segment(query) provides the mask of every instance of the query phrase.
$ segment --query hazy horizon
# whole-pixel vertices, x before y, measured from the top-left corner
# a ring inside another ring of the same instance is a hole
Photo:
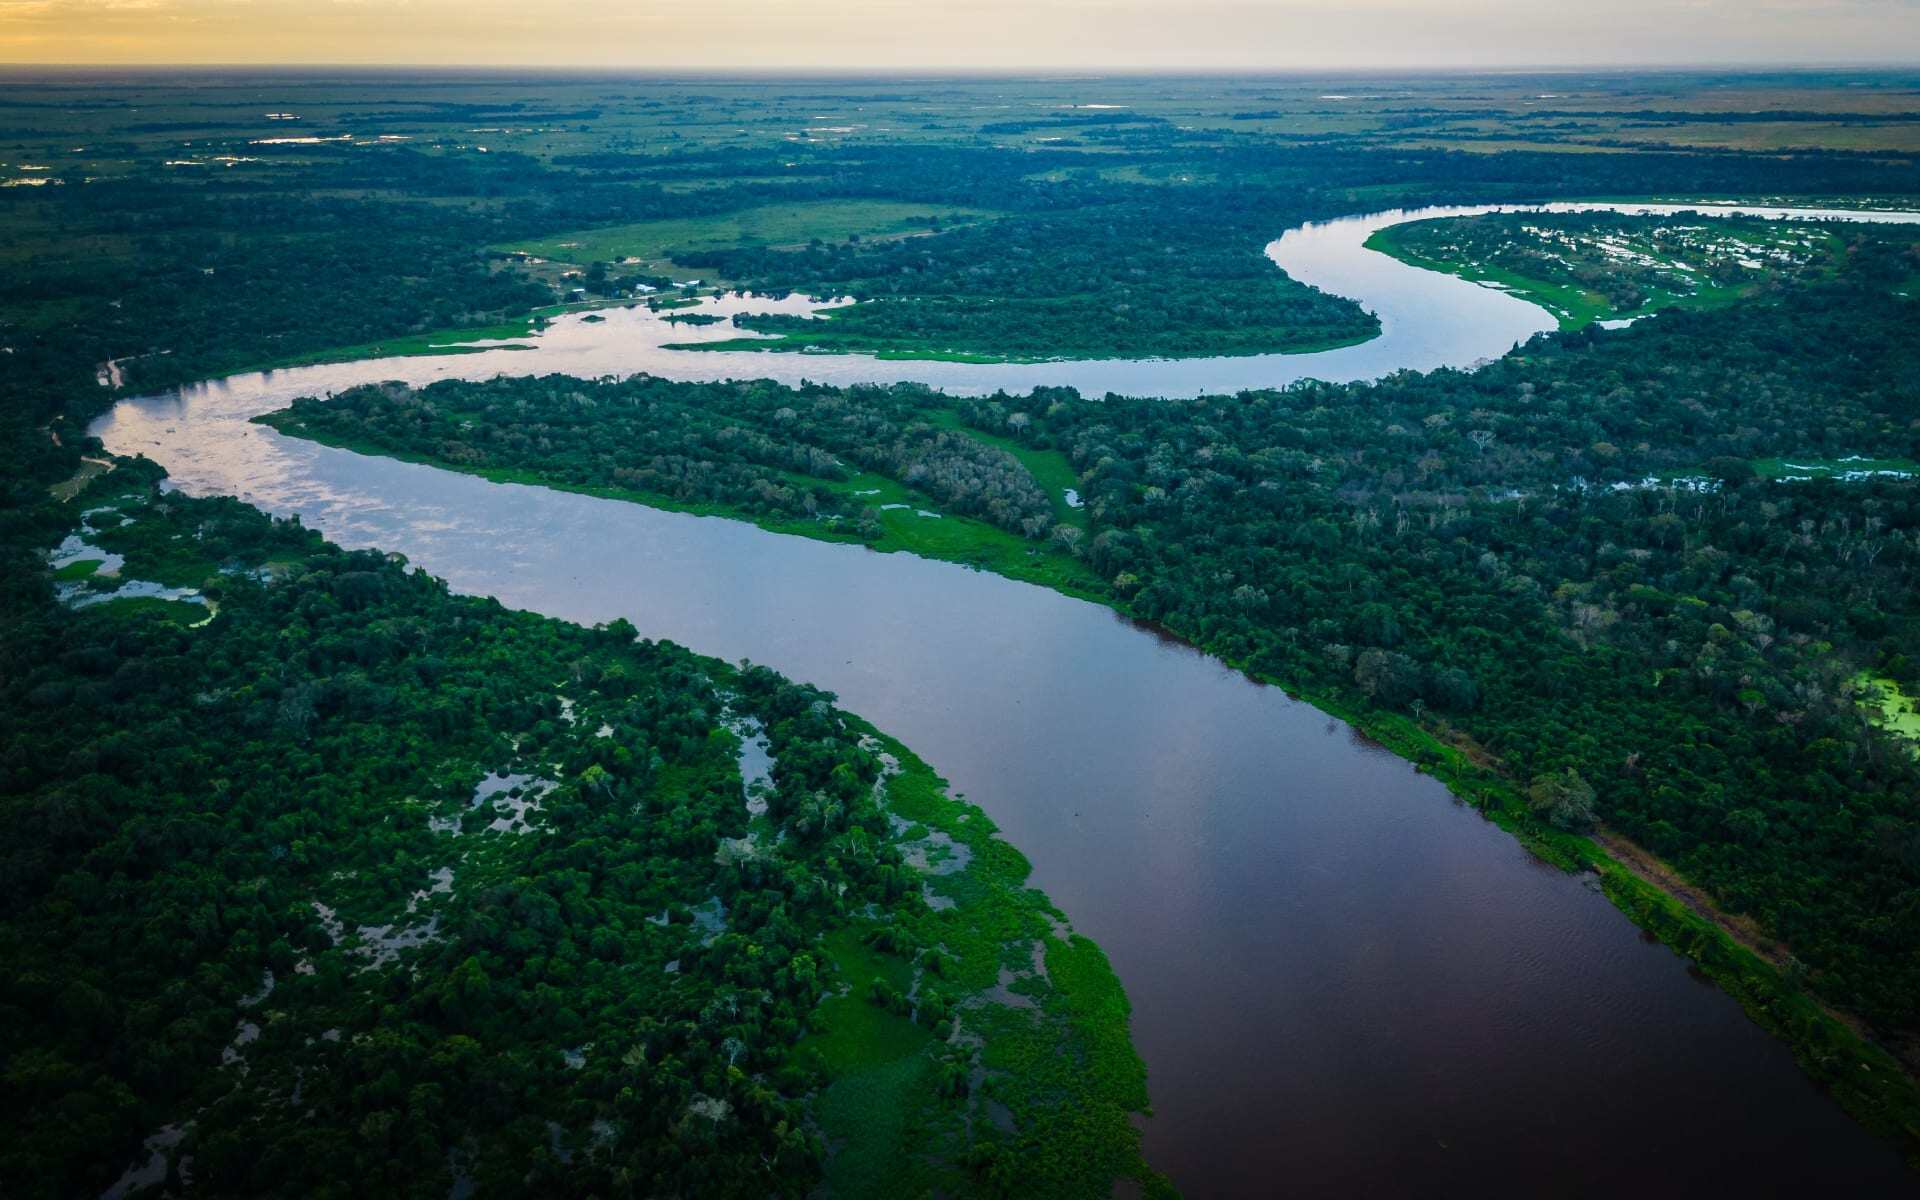
[[[0,0],[0,64],[11,66],[238,66],[551,68],[721,72],[1163,72],[1836,68],[1896,68],[1920,65],[1920,0],[1626,0],[1607,7],[1500,0],[1276,0],[962,0],[935,10],[902,0],[835,0],[803,7],[786,0],[738,0],[720,17],[681,6],[623,0],[574,0],[563,12],[535,11],[507,0],[417,0],[389,5],[353,0]]]

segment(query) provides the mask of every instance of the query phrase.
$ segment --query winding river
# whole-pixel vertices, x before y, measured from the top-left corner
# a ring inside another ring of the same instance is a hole
[[[730,659],[748,658],[836,691],[844,703],[906,741],[988,811],[1035,864],[1034,882],[1109,952],[1134,1004],[1134,1038],[1149,1067],[1155,1113],[1144,1125],[1148,1156],[1192,1197],[1302,1195],[1911,1194],[1904,1166],[1807,1083],[1786,1052],[1668,949],[1648,941],[1583,880],[1537,864],[1513,840],[1349,727],[1092,604],[949,564],[770,534],[746,524],[519,486],[317,446],[246,422],[295,398],[365,382],[554,372],[857,382],[914,379],[965,393],[1068,383],[1085,391],[1177,395],[1476,363],[1553,324],[1543,311],[1501,292],[1409,267],[1361,247],[1373,230],[1415,217],[1491,211],[1483,208],[1374,214],[1293,229],[1267,249],[1280,268],[1379,313],[1382,337],[1316,355],[988,366],[773,354],[667,351],[661,344],[735,333],[665,324],[641,308],[559,319],[526,350],[368,361],[240,376],[119,404],[94,427],[112,451],[155,458],[187,492],[236,494],[277,515],[297,515],[341,545],[395,550],[460,589],[577,622],[629,617],[645,633]],[[727,297],[710,309],[808,311],[809,302]],[[1768,213],[1920,221],[1920,214]]]

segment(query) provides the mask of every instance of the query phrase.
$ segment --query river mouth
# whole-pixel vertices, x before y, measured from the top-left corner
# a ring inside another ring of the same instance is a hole
[[[630,618],[642,632],[819,684],[911,746],[988,813],[1035,864],[1034,882],[1107,951],[1129,993],[1156,1113],[1146,1124],[1147,1156],[1191,1196],[1350,1193],[1390,1195],[1724,1191],[1906,1193],[1902,1164],[1812,1089],[1780,1046],[1578,879],[1541,865],[1432,781],[1319,712],[1092,604],[947,564],[770,534],[748,525],[466,476],[289,439],[248,420],[298,397],[369,381],[558,372],[861,382],[915,379],[958,392],[1065,382],[1086,390],[1182,395],[1304,378],[1384,374],[1391,353],[1465,366],[1553,323],[1525,301],[1361,250],[1373,217],[1283,236],[1302,272],[1355,270],[1350,288],[1325,274],[1307,279],[1393,318],[1377,342],[1316,355],[1131,363],[955,364],[669,351],[647,339],[687,341],[696,327],[664,324],[642,309],[557,321],[530,350],[373,361],[243,376],[120,404],[94,427],[112,451],[153,456],[185,491],[237,495],[277,515],[298,515],[341,545],[396,550],[459,589],[575,621]],[[1464,333],[1417,324],[1436,309],[1472,316]],[[1421,278],[1418,292],[1382,296],[1404,273]]]

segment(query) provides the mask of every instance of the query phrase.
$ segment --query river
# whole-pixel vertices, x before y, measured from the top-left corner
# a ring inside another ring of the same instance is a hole
[[[1275,1195],[1801,1194],[1911,1194],[1912,1176],[1804,1078],[1786,1051],[1580,879],[1543,866],[1429,778],[1315,710],[1086,602],[949,564],[770,534],[751,526],[462,475],[287,439],[246,419],[301,397],[367,381],[549,372],[866,381],[917,379],[960,392],[1049,385],[1167,395],[1477,362],[1552,324],[1541,310],[1500,292],[1406,266],[1360,246],[1374,229],[1429,212],[1352,218],[1287,232],[1267,252],[1297,278],[1360,300],[1383,318],[1382,338],[1324,354],[1200,360],[988,366],[661,349],[661,343],[733,334],[667,324],[641,309],[559,319],[528,350],[350,363],[236,377],[119,404],[94,427],[113,452],[154,457],[187,492],[236,494],[277,515],[297,515],[341,545],[396,550],[458,589],[579,622],[629,617],[643,633],[817,683],[915,749],[990,814],[1035,864],[1034,882],[1108,952],[1134,1004],[1133,1036],[1148,1065],[1155,1113],[1144,1125],[1148,1157],[1192,1197]],[[767,306],[728,297],[714,311]]]

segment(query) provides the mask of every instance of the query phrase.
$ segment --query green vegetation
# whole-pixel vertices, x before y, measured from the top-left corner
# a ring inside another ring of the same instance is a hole
[[[827,1180],[835,1195],[885,1197],[922,1191],[967,1194],[969,1175],[1000,1195],[1106,1197],[1113,1178],[1135,1179],[1153,1195],[1172,1194],[1165,1180],[1143,1167],[1130,1114],[1146,1109],[1145,1071],[1128,1038],[1125,996],[1099,948],[1077,935],[1056,936],[1064,917],[1024,884],[1030,868],[1019,852],[996,838],[984,812],[948,797],[943,781],[895,741],[873,733],[873,744],[894,772],[885,782],[899,843],[936,872],[926,881],[933,905],[889,931],[829,941],[825,952],[855,989],[822,1004],[818,1031],[799,1044],[798,1056],[815,1058],[834,1081],[821,1098],[821,1122],[828,1139],[841,1145],[828,1166]],[[960,1110],[947,1099],[965,1093],[976,1102]],[[977,1057],[955,1050],[980,1041]],[[922,951],[903,955],[900,939]]]
[[[556,376],[435,384],[417,391],[387,386],[354,388],[325,401],[307,400],[258,420],[286,432],[353,449],[445,465],[502,482],[537,483],[701,514],[741,517],[771,530],[963,563],[1085,596],[1103,590],[1072,550],[1084,533],[1084,519],[1063,501],[1074,472],[1062,455],[1019,445],[1014,439],[970,436],[927,388],[862,389],[854,411],[837,388],[790,389],[770,384],[682,384],[651,378],[593,382]]]
[[[681,255],[750,246],[799,249],[816,242],[890,238],[927,232],[996,214],[984,210],[957,206],[937,209],[898,201],[824,200],[758,206],[715,214],[654,220],[562,233],[497,249],[576,264],[611,263],[642,267],[677,279],[694,278],[696,273],[677,263]]]
[[[1055,450],[1033,446],[1017,437],[966,427],[960,415],[952,410],[935,409],[926,414],[926,419],[933,425],[959,432],[973,440],[1009,454],[1025,468],[1035,483],[1052,503],[1052,517],[1056,526],[1067,525],[1086,529],[1087,523],[1083,510],[1068,503],[1067,493],[1078,493],[1079,475],[1065,454]]]
[[[491,1194],[607,1193],[626,1177],[698,1195],[805,1195],[823,1173],[841,1195],[887,1195],[904,1173],[952,1195],[1104,1195],[1118,1176],[1164,1187],[1142,1161],[1130,1115],[1145,1108],[1144,1073],[1126,1038],[1124,997],[1095,949],[1077,940],[1078,970],[1032,977],[1017,1003],[991,993],[1004,966],[1025,966],[1062,921],[980,809],[951,798],[927,766],[813,689],[637,638],[626,622],[589,630],[467,599],[375,552],[346,553],[231,500],[190,500],[150,491],[158,472],[132,463],[82,498],[119,519],[84,533],[124,556],[126,577],[159,582],[191,576],[219,608],[145,596],[64,608],[32,558],[66,527],[51,509],[11,525],[0,695],[8,845],[0,933],[10,970],[0,993],[11,1087],[1,1171],[29,1196],[98,1192],[157,1152],[157,1183],[191,1169],[194,1190],[217,1196],[294,1188],[442,1194],[466,1181]],[[736,758],[742,721],[767,739],[773,763],[763,815],[749,811]]]
[[[70,581],[84,579],[94,574],[105,562],[100,559],[80,559],[59,568],[53,572],[53,578],[57,581]]]
[[[1920,741],[1920,708],[1913,697],[1904,692],[1898,680],[1868,672],[1862,672],[1853,679],[1856,691],[1865,696],[1867,702],[1875,711],[1875,719],[1886,729],[1908,740]]]
[[[540,322],[531,316],[481,327],[423,332],[345,347],[333,347],[290,356],[265,365],[262,369],[277,369],[335,362],[347,362],[373,358],[452,355],[479,352],[486,349],[531,349],[518,339],[530,338],[538,330]],[[504,342],[508,345],[481,347],[470,344],[483,341]]]
[[[748,248],[679,255],[681,265],[710,271],[754,291],[852,297],[862,302],[811,317],[770,314],[736,316],[736,326],[779,337],[774,341],[708,343],[694,348],[807,351],[980,361],[1309,352],[1365,340],[1377,334],[1378,322],[1353,304],[1296,283],[1273,267],[1261,251],[1288,216],[1226,214],[1199,198],[1184,205],[1124,205],[959,228],[925,240],[821,244],[787,252]]]
[[[1793,456],[1755,459],[1752,464],[1755,473],[1759,478],[1788,480],[1829,479],[1853,481],[1882,476],[1895,478],[1920,477],[1920,462],[1904,458],[1871,458],[1860,455],[1850,455],[1839,459]]]
[[[148,614],[194,626],[208,620],[208,609],[203,605],[153,596],[131,596],[110,599],[92,607],[93,611],[103,616],[135,619]]]
[[[1858,247],[1848,276],[1834,285],[1720,313],[1672,316],[1623,333],[1542,340],[1486,370],[1198,400],[1029,403],[1028,439],[1066,452],[1081,471],[1091,529],[1086,558],[1129,608],[1265,675],[1319,692],[1352,690],[1371,707],[1410,714],[1445,740],[1457,737],[1518,786],[1578,772],[1602,817],[1789,941],[1819,991],[1892,1031],[1912,1027],[1920,982],[1878,950],[1880,916],[1912,896],[1918,864],[1899,847],[1915,827],[1911,763],[1880,750],[1838,685],[1867,664],[1908,680],[1919,614],[1908,604],[1916,504],[1911,480],[1764,481],[1751,465],[1791,445],[1837,460],[1859,446],[1910,459],[1908,305],[1888,304],[1878,282],[1910,249],[1896,238]],[[1713,490],[1651,488],[1639,482],[1708,455]],[[969,424],[989,428],[1010,406],[1001,398],[962,406]],[[1873,836],[1849,839],[1826,827],[1841,808]],[[1829,353],[1846,344],[1856,368],[1834,376]]]
[[[831,478],[844,456],[900,479],[933,446],[944,464],[977,464],[998,453],[1002,523],[1031,526],[1087,567],[1108,601],[1347,717],[1442,778],[1554,862],[1599,866],[1621,905],[1703,962],[1871,1126],[1910,1142],[1920,1137],[1920,1102],[1907,1074],[1832,1065],[1894,1061],[1823,1013],[1839,1005],[1895,1045],[1920,1022],[1913,956],[1888,948],[1920,944],[1911,898],[1920,894],[1920,769],[1853,704],[1847,681],[1865,667],[1914,686],[1920,484],[1881,473],[1801,479],[1768,463],[1912,462],[1913,305],[1886,292],[1915,251],[1900,230],[1856,236],[1840,274],[1729,309],[1672,313],[1629,330],[1543,337],[1486,369],[1186,401],[1079,396],[1062,389],[960,401],[911,387],[846,389],[543,380],[357,392],[298,404],[276,423],[349,435],[458,465],[465,446],[561,481],[582,470],[659,472],[670,449],[674,475],[739,508],[798,502],[744,469],[773,470],[782,454],[832,455],[809,469]],[[1683,879],[1784,946],[1776,962],[1731,940],[1748,926],[1678,919],[1654,883]],[[1599,822],[1610,842],[1661,866],[1644,880],[1611,866],[1582,834]],[[1070,477],[1087,501],[1061,521],[1051,498]],[[944,465],[923,484],[950,498],[971,494]]]
[[[1593,321],[1637,317],[1668,307],[1707,308],[1726,306],[1788,280],[1828,276],[1857,228],[1840,223],[1781,222],[1717,217],[1645,217],[1611,213],[1521,213],[1419,221],[1385,228],[1368,239],[1367,246],[1414,265],[1498,285],[1549,309],[1565,329],[1577,329]]]

